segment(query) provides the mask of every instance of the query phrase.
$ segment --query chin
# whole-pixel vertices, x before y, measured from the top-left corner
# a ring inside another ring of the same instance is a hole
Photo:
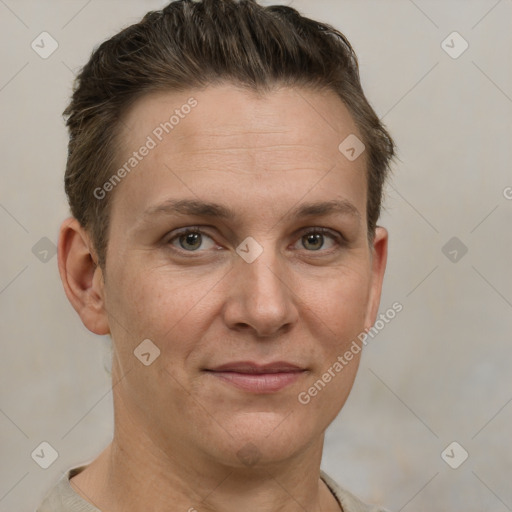
[[[302,418],[297,418],[293,412],[288,411],[284,413],[241,413],[235,421],[233,416],[229,422],[221,423],[228,433],[224,437],[225,445],[220,439],[218,443],[212,443],[216,448],[216,457],[224,461],[227,465],[242,468],[256,468],[285,462],[307,448],[311,444],[320,438],[322,431],[315,432],[313,426]]]

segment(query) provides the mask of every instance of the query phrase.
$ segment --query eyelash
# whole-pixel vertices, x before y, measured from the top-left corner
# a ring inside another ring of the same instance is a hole
[[[299,239],[311,234],[319,234],[330,237],[335,243],[336,247],[326,250],[319,249],[316,251],[310,251],[304,250],[312,254],[316,253],[329,254],[340,249],[341,247],[345,246],[347,242],[345,238],[339,233],[326,228],[318,227],[306,228],[299,234]],[[207,237],[213,240],[213,238],[197,226],[193,226],[184,228],[166,241],[166,245],[171,245],[173,241],[189,234],[199,234]],[[186,254],[193,257],[194,253],[201,253],[206,251],[195,250],[197,251],[189,251],[175,247],[171,248],[180,254]]]

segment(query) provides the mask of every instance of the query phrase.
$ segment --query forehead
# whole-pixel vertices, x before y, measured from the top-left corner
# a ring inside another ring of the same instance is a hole
[[[152,93],[137,100],[124,116],[120,139],[126,150],[137,146],[141,133],[153,134],[157,138],[172,134],[174,152],[179,152],[184,149],[189,152],[199,148],[214,147],[216,143],[236,146],[242,139],[246,148],[250,135],[250,144],[257,150],[279,136],[282,142],[288,140],[299,145],[329,148],[329,156],[337,156],[340,138],[353,134],[360,134],[346,106],[332,90],[314,90],[301,88],[277,87],[270,92],[259,93],[252,90],[243,89],[228,83],[201,89],[184,92],[162,92]],[[167,131],[163,125],[168,122]]]
[[[160,201],[185,195],[197,198],[209,193],[218,200],[220,195],[227,196],[231,204],[241,195],[267,201],[269,209],[276,208],[275,194],[279,193],[280,203],[291,202],[296,205],[308,188],[333,199],[344,188],[348,195],[356,195],[362,215],[366,198],[365,155],[351,162],[340,153],[339,144],[350,135],[361,136],[347,108],[333,91],[283,87],[261,94],[226,83],[200,90],[154,93],[140,99],[126,112],[120,137],[121,150],[118,156],[118,166],[123,166],[143,146],[151,146],[134,168],[117,188],[114,203],[130,207],[125,216],[138,214]]]

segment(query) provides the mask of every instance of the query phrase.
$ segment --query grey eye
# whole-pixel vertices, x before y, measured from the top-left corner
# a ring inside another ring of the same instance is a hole
[[[306,249],[317,250],[321,249],[324,244],[324,235],[319,233],[313,233],[302,236],[303,245]]]
[[[209,249],[215,245],[212,239],[207,235],[197,230],[188,230],[180,233],[168,241],[170,244],[179,249],[189,252],[197,252],[199,248],[205,249]],[[180,244],[176,246],[176,242]],[[210,241],[208,246],[207,241]]]

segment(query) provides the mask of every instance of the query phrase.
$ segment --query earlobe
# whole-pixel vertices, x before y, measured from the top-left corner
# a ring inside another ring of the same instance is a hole
[[[61,280],[68,299],[79,315],[84,325],[93,333],[102,335],[110,333],[105,307],[104,294],[104,284],[102,271],[97,262],[97,258],[94,252],[92,243],[88,234],[75,218],[71,217],[63,222],[60,229],[58,247],[58,263]]]
[[[388,233],[386,229],[382,227],[376,227],[372,250],[373,252],[371,260],[371,281],[370,290],[367,313],[365,321],[365,328],[371,328],[376,320],[379,307],[383,283],[387,260],[388,248]]]

